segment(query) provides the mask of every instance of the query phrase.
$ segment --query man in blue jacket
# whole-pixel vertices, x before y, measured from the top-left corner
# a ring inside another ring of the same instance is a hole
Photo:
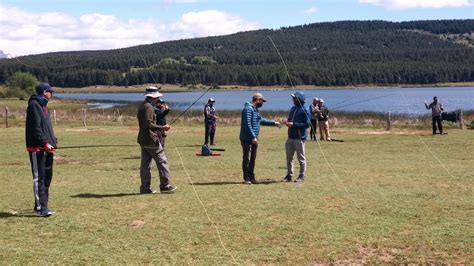
[[[294,105],[289,112],[288,118],[285,122],[288,128],[288,138],[285,144],[287,167],[287,174],[283,180],[286,182],[291,182],[293,174],[293,158],[295,151],[296,153],[300,168],[299,174],[295,182],[300,182],[304,181],[306,168],[305,147],[305,143],[307,135],[307,128],[311,126],[310,117],[311,117],[308,111],[304,105],[305,101],[305,95],[301,92],[297,92],[292,95]]]
[[[252,102],[246,102],[241,114],[241,118],[240,139],[243,151],[243,157],[242,166],[244,182],[246,184],[255,184],[257,183],[254,172],[258,144],[258,140],[260,125],[275,126],[280,126],[279,122],[262,118],[258,110],[266,101],[261,93],[256,93],[252,98]]]
[[[54,91],[52,87],[47,83],[41,83],[36,86],[36,95],[31,96],[28,102],[25,131],[26,145],[29,156],[33,178],[34,204],[34,211],[39,215],[45,217],[50,216],[55,213],[48,208],[49,194],[49,188],[52,180],[53,172],[53,162],[55,149],[57,148],[57,140],[54,133],[50,117],[50,113],[47,104]]]

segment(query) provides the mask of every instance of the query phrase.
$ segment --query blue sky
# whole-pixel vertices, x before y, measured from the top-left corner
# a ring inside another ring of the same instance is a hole
[[[297,0],[289,1],[267,0],[104,0],[0,0],[0,50],[14,56],[59,51],[94,50],[112,49],[169,40],[229,34],[241,31],[268,28],[276,28],[320,22],[348,20],[376,20],[399,21],[438,19],[474,19],[474,0]]]

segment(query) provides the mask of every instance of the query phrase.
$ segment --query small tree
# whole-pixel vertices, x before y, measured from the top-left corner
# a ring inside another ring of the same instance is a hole
[[[30,95],[35,93],[35,86],[38,82],[36,78],[30,73],[26,72],[15,72],[10,78],[7,83],[7,88],[6,97],[17,97],[23,100],[27,99]]]

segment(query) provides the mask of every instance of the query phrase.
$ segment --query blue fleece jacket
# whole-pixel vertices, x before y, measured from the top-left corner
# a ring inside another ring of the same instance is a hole
[[[254,107],[250,102],[246,102],[242,111],[241,117],[240,140],[246,142],[251,142],[251,140],[258,137],[259,133],[260,125],[266,125],[268,126],[275,125],[275,121],[262,118],[257,108]]]

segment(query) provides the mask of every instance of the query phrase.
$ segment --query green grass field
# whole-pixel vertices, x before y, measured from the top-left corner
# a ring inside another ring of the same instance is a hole
[[[170,132],[166,149],[173,177],[173,184],[179,187],[175,195],[139,195],[139,148],[136,144],[137,123],[119,126],[70,127],[61,125],[55,127],[60,146],[97,145],[123,145],[76,149],[59,149],[56,154],[53,182],[50,193],[50,207],[57,213],[49,218],[36,217],[32,211],[33,204],[32,181],[27,154],[24,145],[24,131],[23,127],[1,128],[0,173],[0,261],[4,264],[143,264],[264,264],[395,263],[474,264],[474,233],[472,227],[474,216],[473,184],[474,176],[474,130],[447,129],[448,135],[432,136],[429,129],[383,131],[362,129],[333,129],[333,137],[345,142],[308,142],[306,148],[308,167],[306,183],[280,183],[286,169],[284,146],[287,130],[263,127],[257,160],[256,175],[261,184],[245,185],[241,183],[241,151],[238,126],[219,126],[217,132],[217,147],[226,149],[220,157],[198,157],[204,129],[199,125],[174,127]],[[151,181],[158,189],[158,178]],[[153,176],[158,174],[153,165]]]

